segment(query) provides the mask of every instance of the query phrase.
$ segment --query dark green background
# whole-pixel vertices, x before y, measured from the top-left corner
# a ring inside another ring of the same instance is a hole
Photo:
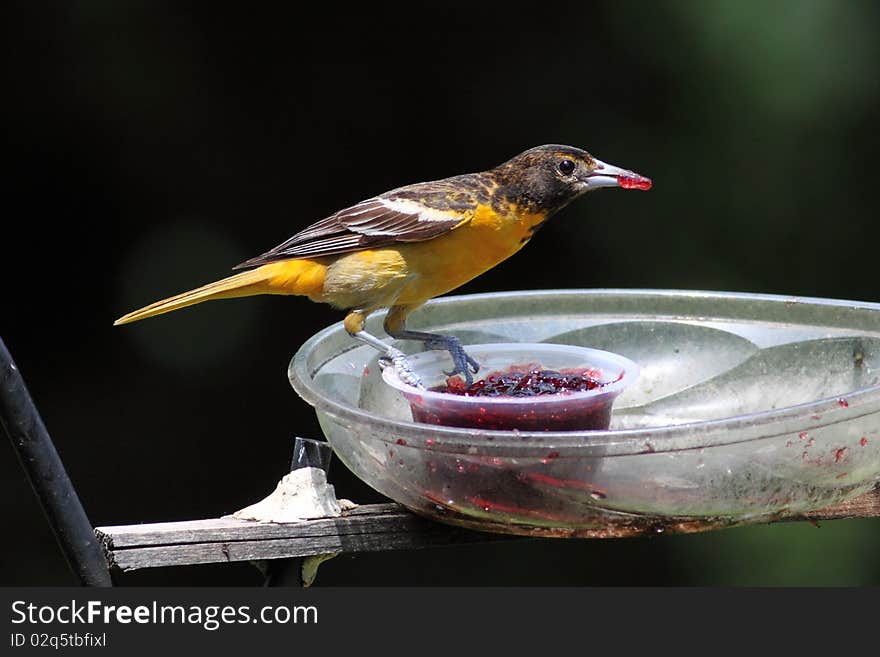
[[[355,16],[339,5],[311,14],[252,3],[83,2],[7,4],[3,112],[10,172],[5,177],[0,333],[19,363],[94,525],[215,517],[245,506],[269,492],[290,461],[292,435],[320,436],[312,411],[292,392],[284,372],[299,344],[341,315],[303,299],[259,298],[210,304],[129,327],[112,328],[112,320],[135,307],[225,275],[231,266],[274,245],[309,223],[358,200],[403,184],[490,167],[537,143],[569,143],[655,179],[650,193],[603,191],[585,198],[556,217],[523,252],[460,290],[464,292],[570,287],[687,288],[878,300],[877,216],[880,3],[854,0],[616,2],[524,6],[412,3]],[[322,566],[319,584],[879,584],[880,523],[875,520],[738,528],[704,535],[609,541],[543,541],[339,558]],[[9,446],[0,444],[0,508],[5,522],[0,584],[73,583]],[[134,573],[119,580],[129,584],[260,584],[256,569],[239,565]],[[379,498],[337,463],[330,473],[339,495],[364,503]]]

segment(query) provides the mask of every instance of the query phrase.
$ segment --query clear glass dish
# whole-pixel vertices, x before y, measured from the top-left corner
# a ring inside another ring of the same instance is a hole
[[[382,381],[375,350],[354,343],[339,323],[319,332],[303,345],[291,361],[289,376],[295,391],[316,410],[321,427],[338,457],[368,485],[416,512],[447,522],[489,531],[550,536],[619,536],[639,532],[652,520],[687,531],[773,519],[827,506],[870,490],[880,477],[880,305],[861,302],[732,293],[661,290],[561,290],[461,296],[435,300],[411,317],[412,328],[455,334],[465,343],[542,342],[585,346],[622,354],[642,367],[639,380],[616,400],[609,430],[556,432],[488,431],[413,423],[408,402]],[[372,317],[368,329],[381,333],[382,314]],[[401,341],[400,348],[416,350],[420,345]]]

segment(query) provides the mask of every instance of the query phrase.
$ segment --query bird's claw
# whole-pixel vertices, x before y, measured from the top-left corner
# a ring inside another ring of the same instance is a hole
[[[448,346],[448,350],[452,358],[454,366],[452,370],[448,372],[443,373],[450,377],[461,373],[464,377],[467,385],[471,385],[473,381],[472,373],[475,374],[481,369],[479,363],[469,355],[466,352],[462,346],[456,341]]]
[[[400,380],[409,385],[417,388],[424,389],[424,386],[420,378],[416,375],[403,352],[395,348],[391,347],[379,359],[379,364],[382,369],[389,366],[393,366]]]
[[[449,377],[459,374],[463,375],[468,385],[473,383],[473,375],[481,369],[479,363],[467,354],[457,338],[453,336],[439,336],[425,341],[425,348],[430,349],[441,349],[449,352],[453,362],[453,370],[443,373]],[[384,354],[378,359],[381,369],[392,365],[402,382],[417,388],[426,389],[420,378],[416,375],[403,352],[393,347],[388,347]]]

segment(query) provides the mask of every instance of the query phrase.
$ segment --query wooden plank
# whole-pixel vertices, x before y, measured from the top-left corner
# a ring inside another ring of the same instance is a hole
[[[517,538],[510,536],[475,531],[439,524],[422,518],[395,504],[364,505],[342,517],[283,524],[259,523],[228,518],[97,528],[96,533],[103,546],[111,567],[124,571],[150,567],[172,566],[297,557],[340,552],[360,552],[411,549],[467,543],[480,543]]]
[[[517,539],[521,537],[475,531],[430,521],[413,514],[397,504],[362,505],[338,518],[328,518],[285,524],[259,523],[228,518],[96,528],[96,533],[103,546],[111,567],[125,571],[143,568],[284,558],[343,552],[360,552],[413,549],[437,546]],[[834,519],[880,517],[880,487],[871,492],[823,510],[777,518],[773,522],[807,521],[814,522]],[[704,522],[694,520],[647,518],[632,516],[631,524],[617,533],[610,531],[583,532],[582,536],[615,536],[700,531],[736,524]]]
[[[457,537],[451,534],[434,535],[426,532],[409,534],[401,533],[384,533],[364,534],[359,538],[323,536],[312,540],[292,539],[276,539],[256,541],[216,542],[125,549],[113,552],[112,567],[125,571],[152,567],[173,566],[299,557],[333,553],[365,552],[423,548],[460,543],[485,542],[515,538],[511,536],[470,532],[479,536],[474,540],[461,539],[462,534],[467,530],[460,530]]]
[[[101,527],[97,530],[109,542],[107,546],[115,549],[139,546],[154,546],[158,544],[186,544],[210,541],[228,541],[318,537],[372,531],[376,522],[385,522],[385,532],[403,529],[402,524],[411,523],[413,516],[398,505],[390,503],[360,506],[338,518],[324,518],[292,523],[262,523],[229,517],[191,521]]]

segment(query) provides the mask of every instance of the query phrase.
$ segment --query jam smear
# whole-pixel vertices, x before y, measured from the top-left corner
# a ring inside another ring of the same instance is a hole
[[[623,175],[617,176],[617,180],[620,187],[624,189],[635,189],[647,191],[652,188],[652,183],[651,179],[635,174],[630,175]]]
[[[560,371],[541,369],[529,369],[524,371],[494,372],[484,379],[467,384],[459,377],[448,378],[446,384],[431,389],[432,391],[470,397],[529,397],[568,392],[580,392],[592,390],[607,384],[591,376],[589,371]]]
[[[418,423],[492,430],[547,431],[604,430],[609,426],[613,398],[601,395],[602,389],[613,381],[603,380],[603,371],[587,366],[555,370],[548,369],[535,362],[526,362],[512,365],[502,371],[494,371],[483,379],[467,385],[459,376],[447,378],[445,383],[431,388],[432,392],[446,393],[429,405],[411,401],[412,418]],[[594,391],[599,395],[575,396],[575,393]],[[558,403],[537,404],[538,399],[545,399]],[[494,405],[493,401],[509,401],[515,403]],[[474,398],[472,403],[462,403],[464,398]],[[625,376],[625,372],[620,372],[617,382]]]

